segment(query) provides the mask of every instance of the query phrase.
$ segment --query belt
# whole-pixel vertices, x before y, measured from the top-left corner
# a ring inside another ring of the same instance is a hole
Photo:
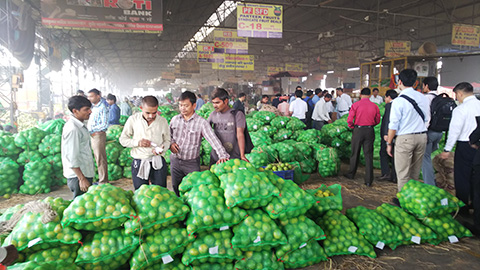
[[[373,128],[373,126],[369,125],[371,126],[362,126],[356,125],[353,127],[358,128]]]
[[[426,131],[422,132],[418,132],[407,134],[405,135],[412,135],[425,134],[428,132]]]
[[[343,110],[345,111],[339,111],[337,112],[343,113],[344,112],[348,112],[348,110]]]

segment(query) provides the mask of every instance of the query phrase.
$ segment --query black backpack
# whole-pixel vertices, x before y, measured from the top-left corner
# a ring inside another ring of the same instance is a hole
[[[430,108],[431,114],[430,124],[429,129],[433,131],[439,132],[448,131],[450,122],[452,117],[452,112],[457,106],[454,100],[444,93],[438,95],[432,100]]]

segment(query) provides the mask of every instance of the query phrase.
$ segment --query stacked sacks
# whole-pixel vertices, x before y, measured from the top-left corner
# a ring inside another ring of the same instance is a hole
[[[38,151],[31,151],[27,150],[19,154],[17,161],[18,165],[23,166],[32,161],[38,161],[43,159],[44,158],[42,154]]]
[[[319,188],[315,189],[306,190],[306,192],[314,196],[317,202],[310,208],[308,212],[308,216],[312,218],[316,218],[322,216],[326,212],[330,210],[336,210],[341,211],[343,208],[343,202],[341,194],[341,185],[337,184],[334,184],[328,187],[323,183]]]
[[[46,161],[51,165],[52,169],[52,186],[60,186],[66,184],[66,179],[63,175],[63,167],[61,159],[61,139],[62,139],[61,135],[53,134],[49,134],[44,138],[39,146],[39,152],[44,156]]]
[[[340,158],[343,159],[349,158],[351,154],[351,142],[352,130],[349,129],[347,121],[344,119],[340,119],[332,123],[324,126],[321,131],[321,142],[324,144],[337,149]]]
[[[0,196],[7,196],[11,194],[17,193],[18,180],[20,176],[19,171],[18,172],[19,167],[17,163],[10,158],[6,157],[0,157],[0,171],[2,172],[0,175]]]
[[[16,139],[12,136],[7,134],[1,135],[0,133],[0,157],[8,157],[16,160],[17,156],[22,150],[21,148],[16,145],[14,141]]]
[[[200,155],[201,157],[201,165],[208,166],[210,166],[210,156],[212,149],[211,145],[209,144],[207,140],[203,139],[202,139]]]
[[[208,171],[197,172],[193,172],[184,177],[180,185],[179,186],[179,190],[181,194],[183,194],[191,190],[192,188],[197,187],[203,184],[204,185],[213,185],[217,187],[221,186],[220,185],[220,182],[216,175],[211,172],[212,171],[206,170]]]
[[[118,179],[122,178],[123,174],[123,169],[124,168],[119,165],[118,166],[119,160],[119,158],[122,153],[124,149],[118,142],[114,141],[115,142],[111,142],[107,143],[106,148],[107,157],[108,169],[108,179],[112,181],[118,180]]]
[[[262,269],[269,270],[283,270],[284,266],[282,262],[278,261],[275,255],[271,249],[266,248],[259,251],[248,251],[244,253],[244,259],[240,260],[235,263],[235,269],[244,270]]]
[[[63,128],[66,122],[62,119],[54,119],[56,120],[51,120],[39,125],[39,128],[46,132],[50,134],[61,134],[63,130]]]
[[[123,168],[123,177],[131,179],[131,166],[133,159],[130,154],[131,150],[131,148],[124,148],[120,154],[119,158],[118,159],[118,165]]]
[[[44,137],[48,134],[44,131],[35,127],[22,131],[16,135],[14,142],[15,141],[16,146],[25,150],[37,150],[39,145]]]
[[[106,132],[106,137],[107,141],[116,141],[118,142],[120,136],[123,130],[123,126],[119,125],[112,125],[110,126],[109,126]]]
[[[24,194],[28,194],[33,195],[39,193],[49,193],[52,185],[52,167],[47,161],[43,159],[44,160],[32,161],[25,165],[25,169],[23,175],[24,184],[20,188],[19,192]]]
[[[8,268],[10,270],[80,270],[82,269],[78,266],[72,263],[68,263],[48,262],[40,262],[31,261],[23,263],[18,263]]]
[[[318,161],[318,171],[321,176],[324,177],[336,176],[340,169],[340,159],[336,149],[332,147],[327,147],[323,145],[314,145],[315,153],[316,160]]]

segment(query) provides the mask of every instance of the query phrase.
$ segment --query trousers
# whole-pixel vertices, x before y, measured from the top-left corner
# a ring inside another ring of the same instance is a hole
[[[99,184],[103,184],[108,183],[108,166],[106,152],[106,133],[104,132],[98,132],[93,136],[91,138],[91,142],[92,148],[97,165],[98,169]]]
[[[161,169],[157,170],[154,169],[152,163],[149,175],[149,179],[142,179],[137,176],[140,167],[141,161],[140,159],[133,159],[131,167],[132,175],[132,179],[135,190],[136,190],[145,184],[148,185],[149,181],[154,185],[158,185],[163,187],[167,187],[167,181],[168,167],[164,158],[162,158],[163,165]]]
[[[79,185],[79,181],[78,177],[73,177],[75,178],[68,178],[67,181],[67,185],[69,188],[73,193],[73,199],[77,198],[76,197],[81,195],[85,193],[86,192],[81,191]],[[86,178],[90,183],[91,185],[93,181],[93,178]]]
[[[172,154],[170,157],[170,167],[172,183],[173,188],[176,195],[179,196],[179,186],[185,176],[192,172],[200,171],[200,158],[193,159],[189,160],[183,160],[179,159]]]
[[[396,157],[390,157],[387,152],[387,146],[386,142],[382,137],[381,142],[381,146],[379,155],[380,155],[381,172],[382,176],[385,175],[390,175],[390,179],[393,180],[391,181],[396,180],[397,176],[396,175],[394,159]],[[392,143],[392,153],[394,153],[395,146]]]
[[[457,144],[454,157],[454,179],[456,192],[456,196],[468,206],[472,197],[472,186],[471,182],[473,169],[473,160],[477,151],[470,146],[469,142],[465,142],[457,141]]]
[[[424,183],[431,185],[436,185],[435,180],[434,168],[432,163],[431,154],[438,149],[438,145],[443,136],[443,133],[429,130],[427,133],[427,142],[422,162],[422,172]]]
[[[400,191],[407,182],[412,179],[419,180],[419,176],[422,164],[422,161],[427,141],[427,133],[423,134],[411,134],[401,135],[397,136],[395,146],[395,168],[397,176],[398,184],[398,191]]]
[[[372,183],[373,179],[373,146],[375,135],[373,127],[365,128],[359,128],[355,127],[353,131],[351,148],[352,152],[350,159],[350,165],[349,174],[353,177],[355,176],[358,166],[360,154],[360,151],[363,147],[363,151],[365,159],[365,183]]]

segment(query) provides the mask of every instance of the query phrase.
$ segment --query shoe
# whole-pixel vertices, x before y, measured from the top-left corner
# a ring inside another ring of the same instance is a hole
[[[387,181],[391,179],[391,178],[390,174],[385,174],[381,176],[376,178],[376,180],[383,181]]]
[[[399,207],[401,207],[400,204],[399,200],[397,199],[399,198],[393,198],[392,201],[393,204]]]
[[[365,183],[366,188],[367,187],[371,187],[372,185],[372,183]]]
[[[354,176],[350,174],[346,173],[348,174],[344,174],[344,177],[350,179],[354,179]]]

